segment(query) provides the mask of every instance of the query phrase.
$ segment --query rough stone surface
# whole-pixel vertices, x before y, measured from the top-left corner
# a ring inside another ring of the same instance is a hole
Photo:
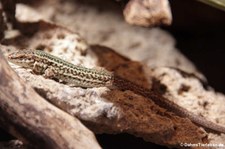
[[[194,65],[181,54],[175,47],[175,41],[169,34],[157,28],[150,29],[130,26],[124,22],[121,11],[115,4],[110,1],[106,1],[104,5],[98,5],[100,1],[53,1],[42,1],[33,8],[25,5],[21,5],[23,9],[18,8],[22,14],[26,8],[32,8],[31,10],[46,18],[65,26],[76,32],[79,32],[90,44],[101,44],[112,48],[121,54],[134,60],[140,61],[141,63],[131,61],[106,48],[95,46],[91,46],[86,52],[70,50],[76,53],[69,58],[71,54],[67,53],[71,47],[67,45],[73,44],[69,37],[74,37],[73,33],[60,30],[57,32],[64,32],[62,49],[51,45],[49,41],[59,41],[58,36],[54,36],[55,29],[52,30],[48,39],[43,36],[40,39],[37,35],[43,35],[47,33],[42,30],[32,37],[21,37],[24,41],[7,41],[6,44],[18,48],[38,48],[37,43],[45,43],[44,50],[63,58],[64,55],[68,55],[67,60],[77,64],[89,67],[95,67],[102,66],[123,76],[136,83],[146,87],[154,88],[154,81],[157,80],[165,85],[169,89],[164,92],[165,96],[184,107],[213,121],[224,125],[222,118],[224,114],[223,107],[224,95],[215,92],[211,90],[204,89],[198,79],[189,80],[181,76],[179,70],[175,70],[167,67],[172,67],[180,69],[204,79],[204,76],[198,72]],[[177,117],[165,109],[159,107],[149,100],[130,91],[121,91],[116,89],[100,88],[85,89],[79,88],[72,88],[63,84],[35,75],[24,69],[12,65],[21,77],[34,87],[38,93],[60,108],[81,119],[90,128],[97,133],[115,133],[126,132],[144,138],[145,140],[169,146],[177,146],[181,142],[191,142],[196,143],[207,142],[206,134],[187,119]],[[224,140],[224,135],[220,135],[210,134],[209,136],[212,141]],[[164,78],[160,71],[165,71],[167,75]],[[181,84],[186,82],[191,88]],[[21,46],[20,43],[26,43],[26,46]],[[206,109],[204,102],[211,104],[206,104]],[[217,101],[212,99],[219,99]],[[48,9],[49,11],[43,12]]]
[[[147,27],[161,24],[170,25],[172,21],[172,16],[168,0],[141,0],[143,1],[137,0],[130,0],[126,6],[123,12],[125,17],[125,20],[129,23],[134,25],[138,25]]]
[[[207,86],[207,83],[201,80],[192,74],[186,73],[173,68],[161,67],[153,69],[151,78],[157,79],[157,88],[153,89],[160,91],[160,86],[164,86],[165,90],[161,93],[167,98],[175,102],[181,106],[195,113],[208,119],[209,120],[224,126],[225,124],[225,96],[221,93],[215,91],[209,86]],[[210,132],[209,137],[212,143],[225,143],[225,133],[218,136],[211,133]]]
[[[12,64],[12,66],[20,76],[30,84],[40,95],[48,100],[55,105],[74,116],[78,117],[82,121],[91,129],[96,133],[120,133],[122,132],[132,134],[141,137],[147,141],[169,146],[178,147],[180,142],[190,142],[195,143],[202,142],[200,143],[207,142],[206,133],[193,124],[187,119],[178,117],[165,109],[163,109],[156,105],[150,100],[127,90],[123,91],[115,89],[109,89],[105,87],[85,89],[77,87],[70,87],[61,83],[48,79],[46,79],[42,76],[33,74],[29,71]],[[142,84],[148,86],[148,82],[145,81],[144,73],[139,63],[131,61],[125,58],[120,56],[107,48],[105,48],[98,46],[92,46],[93,52],[100,57],[99,64],[104,64],[104,67],[109,70],[114,69],[115,72],[125,77],[129,78],[138,84]],[[111,62],[107,57],[111,57]],[[107,59],[108,63],[104,63]],[[139,75],[134,74],[139,72]],[[139,76],[140,81],[137,80]]]
[[[74,0],[62,2],[45,0],[40,5],[36,5],[32,7],[25,5],[17,5],[18,19],[22,20],[21,16],[27,15],[27,9],[33,8],[31,13],[35,13],[40,17],[41,14],[43,19],[47,19],[57,23],[61,25],[65,26],[70,29],[74,32],[77,32],[88,41],[89,44],[98,44],[106,46],[111,48],[115,50],[119,53],[134,60],[139,61],[150,67],[167,66],[178,68],[185,71],[193,73],[200,76],[204,78],[198,71],[192,63],[178,51],[175,47],[176,42],[169,34],[161,29],[157,28],[145,28],[133,26],[130,25],[125,22],[122,15],[122,11],[120,6],[116,5],[116,3],[111,1],[104,1],[104,5],[98,5],[103,2],[99,0],[89,1],[80,1]],[[47,10],[49,11],[42,11]]]

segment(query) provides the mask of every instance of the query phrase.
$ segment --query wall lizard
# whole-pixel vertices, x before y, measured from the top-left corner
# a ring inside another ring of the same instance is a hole
[[[122,90],[130,90],[134,92],[152,100],[157,104],[162,107],[169,110],[177,115],[181,117],[185,117],[189,118],[192,122],[209,130],[218,133],[225,133],[225,127],[221,126],[195,114],[183,108],[169,100],[160,95],[155,93],[149,89],[144,88],[129,81],[113,73],[103,69],[102,70],[86,68],[87,67],[78,66],[61,59],[55,56],[49,54],[43,51],[37,50],[20,50],[9,54],[8,59],[11,62],[20,66],[31,69],[34,73],[43,75],[47,78],[52,78],[64,81],[64,82],[74,86],[85,87],[83,88],[96,87],[101,87],[103,86],[110,87],[114,86]]]

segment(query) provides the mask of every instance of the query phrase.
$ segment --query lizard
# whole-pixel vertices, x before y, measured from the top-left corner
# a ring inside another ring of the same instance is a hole
[[[218,124],[214,123],[187,110],[183,108],[175,103],[156,93],[149,89],[140,86],[126,79],[119,76],[112,72],[102,69],[87,68],[82,66],[76,65],[73,64],[60,58],[40,50],[18,50],[8,55],[8,61],[25,68],[31,69],[36,74],[42,75],[47,78],[56,79],[61,80],[70,85],[77,86],[85,88],[100,87],[115,87],[122,90],[130,90],[137,94],[141,95],[151,100],[159,106],[169,110],[175,114],[181,117],[188,118],[195,124],[204,128],[210,131],[218,133],[225,133],[225,127]]]

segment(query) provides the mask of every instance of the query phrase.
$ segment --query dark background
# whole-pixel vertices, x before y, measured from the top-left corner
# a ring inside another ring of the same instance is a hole
[[[194,0],[171,0],[170,2],[173,15],[173,26],[164,28],[167,30],[173,35],[177,42],[177,46],[180,51],[188,58],[192,61],[195,65],[206,77],[210,86],[212,86],[216,91],[225,93],[225,12],[214,8]]]

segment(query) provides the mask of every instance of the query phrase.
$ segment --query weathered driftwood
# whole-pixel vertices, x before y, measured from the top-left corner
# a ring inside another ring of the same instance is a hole
[[[126,21],[131,24],[143,26],[151,26],[163,24],[168,25],[170,25],[172,21],[172,17],[170,8],[168,0],[130,0],[126,6],[124,10],[124,16]]]
[[[29,143],[38,148],[55,148],[53,149],[78,148],[82,149],[87,148],[100,148],[98,144],[95,139],[94,135],[75,118],[62,111],[49,103],[37,94],[31,87],[26,85],[13,71],[9,66],[4,58],[2,54],[0,54],[0,126],[16,137],[27,143]]]

